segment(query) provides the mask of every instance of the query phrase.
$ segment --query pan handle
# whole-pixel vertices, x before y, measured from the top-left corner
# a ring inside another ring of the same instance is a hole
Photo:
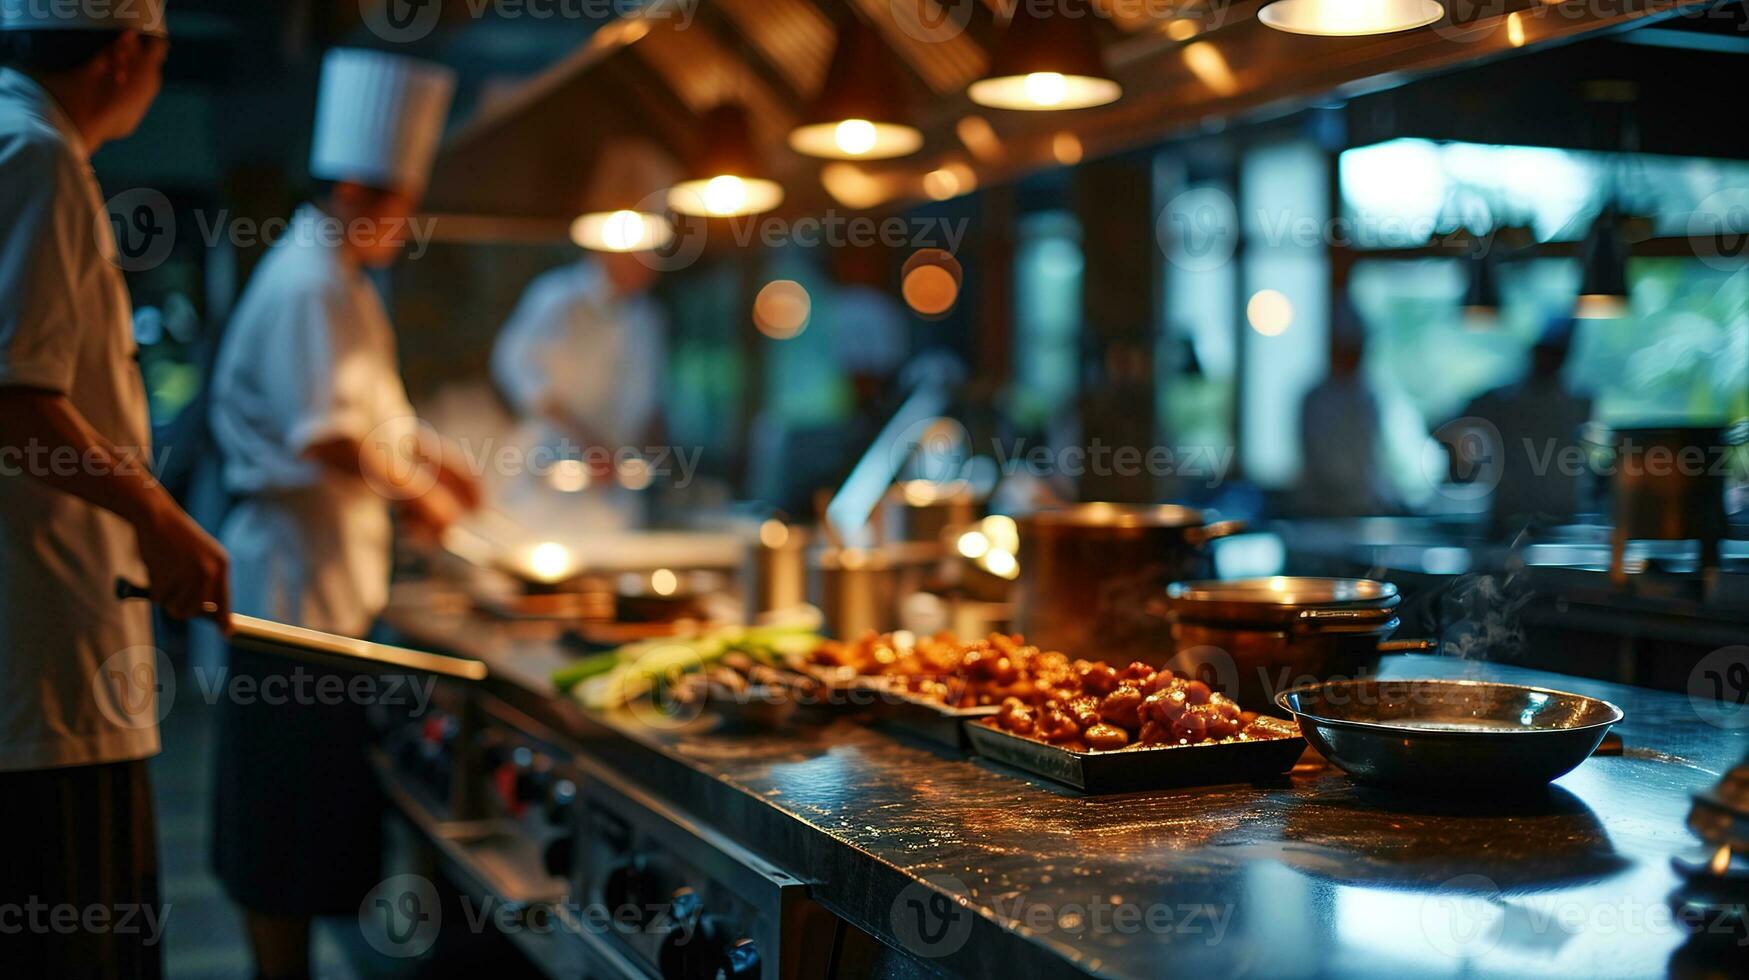
[[[233,629],[232,640],[245,642],[272,652],[329,665],[338,662],[355,669],[410,670],[458,680],[480,682],[488,677],[488,666],[482,661],[435,654],[356,639],[233,613],[231,618]],[[151,591],[146,587],[118,578],[116,582],[116,597],[121,600],[151,599]],[[216,614],[216,606],[206,609],[208,616]]]
[[[1378,652],[1383,653],[1403,653],[1436,651],[1439,647],[1439,641],[1435,639],[1410,639],[1385,641],[1378,644]]]
[[[1246,530],[1246,522],[1239,520],[1226,520],[1187,529],[1186,536],[1191,543],[1201,546],[1216,539],[1241,533]]]

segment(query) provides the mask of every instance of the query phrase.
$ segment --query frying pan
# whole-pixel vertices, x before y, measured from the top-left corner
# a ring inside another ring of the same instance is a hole
[[[488,678],[488,668],[482,661],[441,655],[346,637],[240,614],[232,614],[233,639],[270,652],[329,666],[340,666],[355,670],[414,671],[462,681],[481,682]],[[152,599],[151,591],[146,587],[118,578],[116,582],[116,596],[119,600]],[[209,603],[204,611],[208,617],[216,615],[216,607]]]

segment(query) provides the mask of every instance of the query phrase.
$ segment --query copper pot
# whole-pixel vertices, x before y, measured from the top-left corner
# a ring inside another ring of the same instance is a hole
[[[1718,568],[1720,540],[1726,537],[1728,523],[1725,505],[1726,473],[1719,456],[1744,442],[1744,425],[1724,429],[1699,427],[1623,428],[1612,430],[1610,444],[1613,500],[1611,578],[1616,585],[1627,583],[1626,548],[1630,539],[1691,540],[1700,543],[1700,564],[1705,570]]]
[[[1178,506],[1138,506],[1094,503],[1044,511],[1019,519],[1020,567],[1017,626],[1031,643],[1078,657],[1121,664],[1137,661],[1161,664],[1173,649],[1166,623],[1149,611],[1149,604],[1169,582],[1209,574],[1208,542],[1244,529],[1240,521],[1209,522],[1204,511]]]
[[[1168,588],[1163,606],[1154,606],[1169,623],[1175,653],[1166,665],[1176,672],[1197,677],[1251,710],[1276,712],[1275,696],[1284,690],[1313,682],[1369,676],[1376,672],[1382,653],[1429,649],[1432,644],[1421,640],[1388,642],[1400,623],[1395,611],[1400,599],[1394,584],[1362,579],[1276,577],[1263,579],[1174,583]]]

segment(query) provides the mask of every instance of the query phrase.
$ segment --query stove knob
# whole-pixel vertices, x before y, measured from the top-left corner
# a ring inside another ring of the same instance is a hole
[[[560,778],[554,781],[547,795],[546,815],[549,822],[561,826],[567,826],[571,824],[575,815],[575,804],[577,797],[577,787],[572,780]]]
[[[761,975],[761,958],[757,945],[752,939],[742,938],[729,945],[725,953],[723,967],[721,973],[725,980],[750,980]]]
[[[576,845],[576,834],[566,833],[551,839],[546,845],[543,851],[543,863],[548,874],[555,878],[569,879],[575,865]]]
[[[751,980],[760,976],[762,963],[757,946],[752,939],[744,938],[728,941],[723,937],[733,935],[717,917],[706,915],[693,920],[692,929],[680,924],[671,931],[664,941],[658,957],[663,980]]]
[[[653,910],[659,892],[656,877],[643,867],[640,861],[634,859],[611,870],[603,885],[602,897],[607,912],[615,923],[623,922],[632,929],[642,930],[654,919]]]

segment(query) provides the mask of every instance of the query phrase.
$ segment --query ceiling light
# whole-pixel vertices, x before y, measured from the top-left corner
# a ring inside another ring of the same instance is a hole
[[[1015,4],[1008,23],[996,42],[988,72],[968,88],[968,96],[976,103],[995,108],[1042,111],[1084,108],[1110,103],[1122,96],[1121,86],[1107,74],[1094,25],[1095,17],[1083,0],[1064,0],[1051,4]]]
[[[1267,337],[1279,336],[1287,331],[1293,322],[1294,311],[1291,303],[1285,295],[1273,289],[1264,289],[1255,293],[1247,303],[1247,320],[1256,332]]]
[[[1468,260],[1467,267],[1468,280],[1463,300],[1464,312],[1474,326],[1490,326],[1496,323],[1501,303],[1498,276],[1498,260],[1486,245],[1477,249]]]
[[[977,186],[976,174],[968,165],[958,162],[950,162],[923,175],[923,189],[932,200],[943,201],[974,191]]]
[[[925,248],[916,252],[906,261],[901,274],[901,292],[906,303],[917,314],[928,319],[938,319],[946,315],[957,304],[963,279],[963,270],[959,262],[951,253],[941,249]]]
[[[790,280],[776,280],[763,287],[755,298],[753,316],[756,327],[765,335],[778,340],[791,339],[804,331],[811,316],[811,296],[800,283]]]
[[[611,212],[594,212],[582,215],[572,224],[571,235],[574,242],[581,247],[599,251],[618,252],[650,251],[665,248],[673,239],[673,228],[667,217],[656,214],[623,209]]]
[[[1582,280],[1574,311],[1574,317],[1590,319],[1617,318],[1626,315],[1628,308],[1627,266],[1628,249],[1619,212],[1612,202],[1604,206],[1593,223],[1581,246]]]
[[[831,159],[882,159],[908,155],[922,148],[923,134],[909,122],[901,97],[904,90],[892,56],[876,32],[853,14],[840,29],[838,41],[822,91],[805,116],[803,123],[790,133],[789,144],[797,153]]]
[[[668,195],[668,205],[680,213],[709,217],[729,217],[761,213],[777,208],[785,197],[780,184],[764,177],[753,144],[751,129],[745,109],[739,105],[722,104],[707,112],[700,123],[701,137],[699,152],[689,168],[687,178],[673,186]]]
[[[662,210],[667,191],[680,174],[672,158],[659,147],[646,140],[630,137],[606,142],[594,166],[583,201],[583,214],[574,221],[570,229],[572,240],[581,247],[606,252],[654,251],[668,246],[674,237],[674,228]]]
[[[1276,0],[1259,10],[1258,19],[1267,26],[1289,33],[1323,36],[1355,36],[1393,33],[1426,26],[1443,18],[1446,10],[1435,0]]]

